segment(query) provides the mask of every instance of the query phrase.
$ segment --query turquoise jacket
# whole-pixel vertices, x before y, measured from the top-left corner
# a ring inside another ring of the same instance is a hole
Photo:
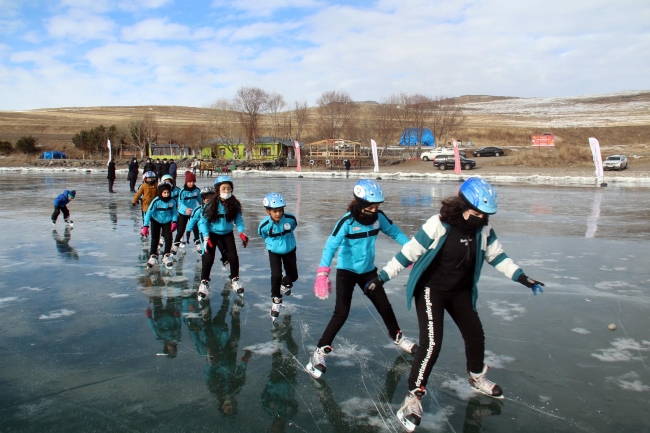
[[[166,224],[172,222],[176,222],[178,219],[177,207],[176,200],[171,199],[167,202],[162,201],[160,197],[156,197],[150,204],[148,209],[144,217],[144,226],[149,226],[152,218],[161,224]]]
[[[269,215],[261,222],[258,228],[258,235],[264,239],[268,250],[277,254],[284,254],[288,253],[296,248],[296,240],[293,232],[297,226],[297,222],[295,216],[291,214],[284,213],[279,222],[274,222]]]
[[[218,212],[219,218],[213,221],[209,221],[205,215],[208,210],[208,205],[204,206],[203,216],[198,220],[198,225],[201,235],[205,238],[209,236],[209,233],[214,233],[220,235],[231,233],[233,230],[233,225],[235,225],[239,233],[244,233],[245,230],[243,218],[241,212],[238,212],[234,221],[227,221],[225,216],[226,212],[225,208],[219,199],[218,204],[219,207]]]

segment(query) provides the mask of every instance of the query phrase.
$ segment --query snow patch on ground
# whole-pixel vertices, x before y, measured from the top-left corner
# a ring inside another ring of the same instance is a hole
[[[458,378],[454,379],[450,379],[443,382],[441,387],[450,389],[455,392],[460,399],[464,400],[468,400],[476,395],[475,391],[471,387],[468,382],[467,378]]]
[[[4,298],[0,298],[0,308],[4,307],[8,303],[14,301],[18,299],[18,297],[8,297]]]
[[[588,330],[583,328],[575,328],[571,329],[571,331],[576,333],[586,335],[592,333]]]
[[[604,281],[599,283],[595,284],[595,287],[599,289],[606,290],[629,287],[637,287],[623,281]]]
[[[650,386],[646,385],[642,382],[641,383],[640,376],[635,372],[633,371],[617,377],[607,377],[606,380],[607,382],[611,382],[617,385],[621,388],[628,391],[643,392],[650,391]]]
[[[598,349],[597,352],[590,355],[604,362],[614,362],[636,360],[642,360],[641,356],[637,356],[632,352],[650,351],[650,341],[645,340],[638,342],[630,338],[618,338],[611,342],[612,348]]]
[[[46,290],[42,288],[32,287],[27,286],[19,289],[20,290],[26,290],[39,292],[44,290]]]
[[[486,350],[485,353],[485,364],[486,364],[493,368],[504,368],[505,363],[512,363],[516,359],[507,355],[498,355],[490,351]]]
[[[248,350],[258,355],[271,355],[275,352],[281,349],[281,344],[272,340],[271,342],[260,343],[245,347],[244,350]]]
[[[517,303],[513,303],[506,301],[488,301],[487,303],[489,308],[492,310],[493,315],[501,318],[506,321],[512,321],[516,318],[521,316],[527,311],[524,307]]]
[[[130,296],[131,295],[125,294],[123,294],[111,293],[107,295],[112,298],[125,298]]]
[[[49,320],[56,319],[64,317],[67,317],[72,315],[75,314],[75,311],[64,309],[60,310],[51,312],[47,315],[44,314],[40,316],[39,317],[40,320]]]

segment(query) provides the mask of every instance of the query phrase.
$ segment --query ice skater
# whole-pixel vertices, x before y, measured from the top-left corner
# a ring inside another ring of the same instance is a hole
[[[188,222],[194,209],[202,205],[201,201],[200,190],[196,185],[196,178],[194,174],[189,171],[185,171],[185,182],[184,187],[180,190],[177,201],[178,203],[178,230],[171,251],[172,254],[176,255],[179,248],[184,248],[185,244],[183,240]],[[198,227],[195,227],[195,242],[198,243]],[[189,242],[189,236],[187,238]]]
[[[61,194],[56,197],[53,203],[54,205],[54,210],[51,219],[52,225],[55,225],[57,220],[60,213],[63,213],[65,223],[69,225],[69,227],[73,228],[73,222],[70,218],[70,213],[67,207],[67,205],[75,198],[76,194],[75,190],[64,190]]]
[[[242,213],[242,205],[233,194],[233,180],[228,176],[218,176],[215,180],[215,194],[204,207],[203,214],[198,223],[200,232],[204,240],[202,260],[201,282],[199,286],[198,295],[200,301],[209,298],[209,283],[211,270],[213,265],[217,246],[224,253],[229,264],[230,272],[229,278],[231,282],[232,290],[243,296],[244,288],[240,281],[239,274],[239,261],[233,231],[233,225],[236,226],[244,248],[248,245],[249,238],[245,233],[245,228]]]
[[[265,240],[266,246],[268,251],[271,270],[271,295],[272,301],[270,315],[273,321],[279,316],[284,295],[289,296],[294,283],[298,278],[298,274],[296,254],[296,240],[293,232],[298,225],[295,216],[284,212],[286,204],[284,197],[278,193],[268,193],[262,201],[268,215],[260,224],[258,228],[258,235]],[[284,263],[285,277],[282,270]]]
[[[359,285],[380,314],[388,330],[389,336],[398,347],[408,353],[415,353],[417,345],[403,336],[391,305],[383,288],[376,290],[365,290],[367,283],[375,278],[377,269],[374,264],[376,239],[380,231],[391,237],[402,246],[408,242],[408,238],[378,207],[384,200],[384,195],[380,186],[372,180],[362,179],[355,186],[353,191],[354,199],[348,206],[348,212],[337,222],[333,231],[326,243],[318,269],[314,290],[317,297],[325,299],[333,288],[329,277],[331,263],[339,247],[336,278],[336,298],[334,312],[317,346],[306,367],[308,372],[317,379],[326,371],[326,356],[333,350],[332,343],[335,337],[344,324],[349,314],[354,288]]]
[[[179,197],[181,189],[179,187],[175,186],[174,180],[172,176],[168,174],[164,174],[161,179],[161,183],[168,183],[172,187],[171,191],[171,195],[172,199],[176,200],[177,205],[179,201]]]
[[[163,265],[169,269],[173,266],[173,259],[171,254],[172,238],[172,234],[176,229],[178,216],[176,201],[171,198],[171,191],[172,185],[165,183],[161,183],[158,187],[159,195],[151,203],[145,215],[141,235],[147,237],[151,232],[151,238],[150,257],[147,264],[148,269],[152,267],[158,263],[158,244],[160,239],[161,231],[164,238],[164,255],[162,261]],[[151,230],[148,229],[151,225]]]
[[[395,277],[413,263],[406,289],[407,308],[414,300],[419,326],[419,347],[412,365],[408,382],[408,393],[396,416],[408,432],[412,432],[420,423],[422,416],[421,398],[426,394],[425,388],[432,369],[439,355],[443,336],[444,311],[447,311],[458,327],[465,343],[466,369],[471,387],[477,391],[494,398],[503,399],[502,389],[495,383],[486,378],[488,366],[484,364],[485,341],[483,328],[476,309],[478,293],[477,285],[484,260],[511,279],[531,288],[534,294],[544,286],[541,282],[528,278],[518,266],[505,254],[489,221],[489,216],[497,213],[497,194],[491,185],[482,179],[473,177],[466,180],[461,186],[459,195],[443,199],[440,213],[425,222],[419,231],[383,269],[369,285],[371,291],[381,289],[384,283]]]
[[[148,209],[150,204],[157,196],[156,177],[156,173],[152,171],[146,171],[143,176],[143,184],[140,185],[132,200],[132,206],[136,206],[139,199],[141,202],[141,206],[143,222],[144,222],[144,216]]]
[[[199,254],[203,254],[203,240],[199,230],[198,229],[198,222],[203,216],[203,210],[205,205],[215,193],[214,187],[203,187],[200,193],[202,203],[201,206],[194,208],[188,221],[186,228],[186,235],[187,241],[189,244],[190,235],[193,231],[195,242],[195,248]],[[223,251],[221,260],[225,267],[228,262],[224,263]]]

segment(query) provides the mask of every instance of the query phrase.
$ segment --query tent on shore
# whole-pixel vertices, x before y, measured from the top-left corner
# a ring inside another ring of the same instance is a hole
[[[52,151],[46,151],[41,154],[39,158],[40,159],[47,159],[45,160],[52,159],[67,159],[67,158],[66,154],[60,151],[56,150]]]

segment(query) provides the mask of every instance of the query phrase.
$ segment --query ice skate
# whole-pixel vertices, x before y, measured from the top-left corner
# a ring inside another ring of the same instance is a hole
[[[228,261],[223,259],[222,258],[222,263],[224,267],[227,272],[230,272],[230,265]]]
[[[315,378],[318,379],[326,372],[326,356],[334,349],[330,346],[324,346],[315,350],[305,368],[308,373]]]
[[[200,240],[195,240],[195,248],[197,252],[197,253],[201,254],[202,252],[202,248]]]
[[[65,223],[71,228],[73,228],[73,221],[68,218],[66,220],[65,218]]]
[[[393,343],[398,346],[403,351],[410,354],[414,354],[418,351],[419,347],[417,344],[412,342],[405,337],[404,337],[402,332],[398,330],[398,333]]]
[[[147,263],[147,268],[152,268],[153,266],[158,264],[158,257],[156,254],[152,254],[154,255],[151,255]]]
[[[286,275],[283,279],[281,287],[281,291],[284,296],[290,296],[291,294],[291,290],[293,286],[293,282],[288,281]]]
[[[488,370],[490,366],[484,365],[483,369],[481,373],[474,373],[467,371],[470,385],[473,389],[485,395],[498,399],[502,399],[504,398],[502,390],[499,385],[489,380],[485,377]]]
[[[177,255],[177,254],[179,250],[180,243],[176,242],[175,242],[172,247],[170,251],[172,255]]]
[[[181,241],[179,245],[180,248],[184,249],[186,245],[186,242],[185,241]]]
[[[205,300],[209,298],[209,282],[206,280],[202,280],[199,286],[197,296],[199,301],[201,301]]]
[[[272,304],[270,312],[270,315],[274,323],[278,317],[279,317],[282,304],[282,298],[274,297],[272,299]]]
[[[407,395],[402,405],[396,415],[397,418],[403,426],[408,432],[413,432],[418,425],[420,424],[423,412],[421,402],[421,398],[427,393],[422,386],[421,388],[410,391]]]
[[[232,289],[233,291],[242,296],[243,296],[244,291],[244,287],[243,286],[240,282],[239,277],[234,277],[231,281]]]
[[[56,225],[56,221],[55,220],[51,220],[52,225]]]
[[[169,254],[165,254],[162,260],[162,264],[168,269],[171,269],[173,265],[173,259],[171,253],[167,253]]]

